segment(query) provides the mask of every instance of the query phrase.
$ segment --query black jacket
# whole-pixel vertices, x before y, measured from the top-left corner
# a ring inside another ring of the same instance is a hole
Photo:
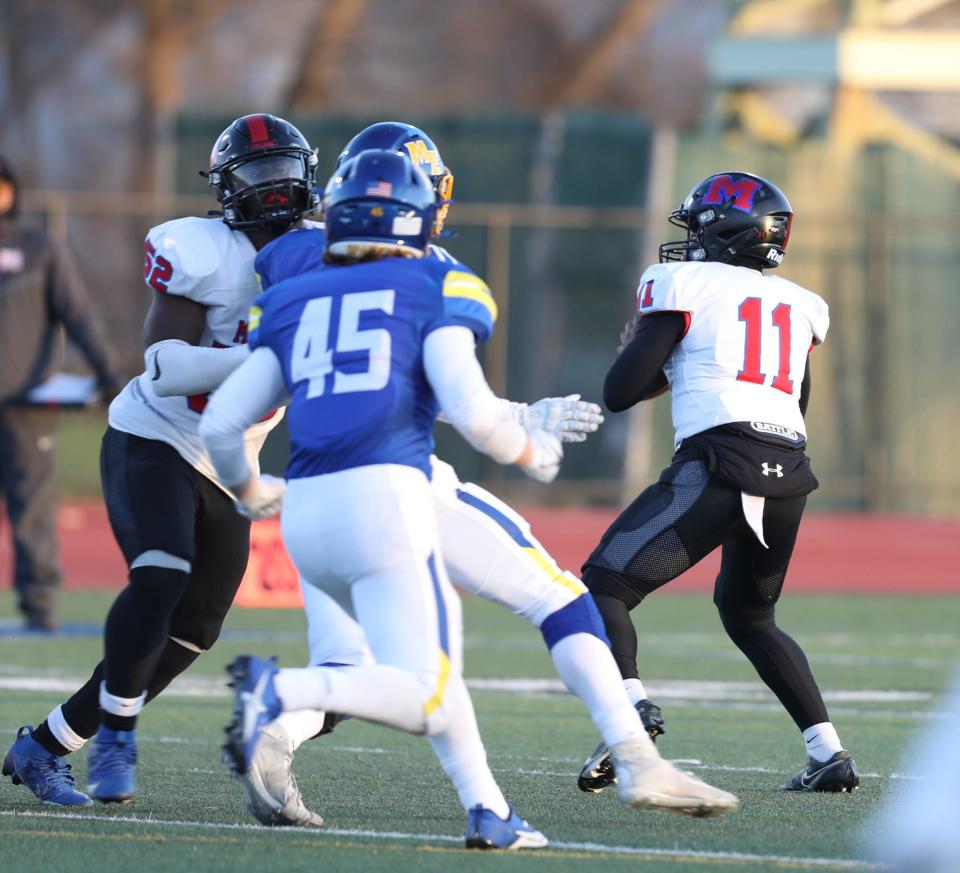
[[[112,387],[118,382],[101,327],[93,312],[85,290],[68,256],[43,230],[25,227],[13,214],[0,217],[0,404],[9,403],[46,379],[54,369],[59,326],[63,325],[70,339],[78,346],[104,388]]]

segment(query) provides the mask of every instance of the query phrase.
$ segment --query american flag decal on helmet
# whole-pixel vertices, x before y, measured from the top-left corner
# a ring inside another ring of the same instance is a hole
[[[367,195],[386,197],[391,197],[393,186],[391,182],[379,180],[378,181],[369,185],[366,191]]]

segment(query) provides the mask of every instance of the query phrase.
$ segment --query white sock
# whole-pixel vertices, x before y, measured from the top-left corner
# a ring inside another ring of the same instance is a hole
[[[803,731],[803,735],[808,755],[821,763],[827,761],[837,752],[843,750],[837,732],[831,722],[824,722],[812,726]]]
[[[323,728],[326,712],[314,710],[293,710],[283,712],[274,722],[279,724],[291,739],[295,750],[306,741],[316,736]]]
[[[553,646],[551,653],[557,672],[567,688],[585,704],[594,723],[608,747],[628,739],[643,738],[651,756],[659,756],[628,696],[615,662],[608,646],[596,636],[586,633],[576,633],[562,639]]]
[[[622,681],[632,704],[636,705],[640,701],[648,698],[642,682],[637,678],[629,678]]]
[[[445,705],[449,714],[447,727],[441,732],[429,737],[430,743],[444,771],[453,783],[464,809],[468,810],[478,804],[492,811],[503,820],[509,814],[509,805],[489,768],[485,751],[479,732],[471,699],[463,682],[459,677],[451,677],[446,693]]]
[[[427,731],[427,718],[423,707],[427,698],[424,686],[409,672],[386,664],[361,666],[291,668],[279,670],[275,678],[275,686],[285,711],[309,709],[335,712],[385,724],[412,733],[421,734]]]
[[[134,698],[126,698],[113,695],[107,690],[106,682],[102,681],[100,686],[99,699],[100,708],[111,714],[122,717],[136,717],[142,710],[145,702],[146,692]]]
[[[67,722],[62,712],[62,707],[58,706],[47,715],[47,725],[51,733],[58,743],[71,752],[77,751],[88,741],[76,733]]]

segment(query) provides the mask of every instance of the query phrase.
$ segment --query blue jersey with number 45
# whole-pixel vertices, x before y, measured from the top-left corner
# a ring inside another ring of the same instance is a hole
[[[371,464],[402,464],[417,467],[430,476],[429,457],[433,449],[433,427],[439,407],[423,368],[423,342],[432,330],[451,325],[468,326],[481,342],[491,336],[497,308],[484,281],[456,265],[428,257],[420,259],[391,258],[348,266],[324,265],[273,284],[256,302],[249,320],[249,347],[268,346],[279,359],[291,397],[287,415],[291,437],[291,455],[286,478],[302,478]]]

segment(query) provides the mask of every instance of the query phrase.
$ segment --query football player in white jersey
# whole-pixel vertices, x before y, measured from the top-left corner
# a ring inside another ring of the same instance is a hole
[[[583,578],[600,608],[618,665],[628,686],[637,674],[637,636],[628,611],[721,545],[722,562],[713,597],[725,629],[801,730],[809,759],[805,770],[782,787],[789,790],[852,791],[860,782],[853,759],[841,744],[801,647],[777,626],[774,616],[808,494],[817,487],[805,450],[805,414],[810,391],[809,351],[825,339],[829,323],[828,306],[818,295],[791,282],[762,272],[780,266],[789,238],[792,210],[783,192],[766,180],[747,173],[729,172],[711,176],[698,183],[669,221],[687,231],[685,239],[660,246],[660,263],[647,268],[640,280],[634,317],[624,330],[620,354],[606,377],[603,400],[612,412],[621,411],[670,388],[677,449],[670,467],[618,517],[584,565]],[[579,782],[582,791],[599,791],[611,783],[615,771],[602,744],[584,765]]]
[[[252,266],[257,249],[295,225],[314,208],[313,173],[316,159],[306,140],[292,124],[270,115],[254,114],[237,119],[216,139],[206,175],[222,208],[222,218],[180,218],[150,229],[145,242],[144,279],[155,295],[144,326],[146,369],[112,402],[101,457],[103,489],[114,534],[128,563],[130,584],[116,599],[105,622],[105,655],[88,682],[34,730],[24,727],[3,762],[3,773],[28,786],[43,802],[89,806],[91,796],[102,801],[128,801],[134,793],[135,722],[142,707],[215,642],[245,570],[249,549],[249,521],[258,508],[247,506],[247,518],[237,513],[232,496],[219,486],[197,431],[207,394],[247,357],[247,321],[250,304],[260,292]],[[77,790],[65,757],[96,733],[90,754],[89,796]],[[280,414],[275,412],[246,431],[245,442],[251,465]]]
[[[507,505],[477,485],[460,481],[451,466],[433,456],[431,484],[445,564],[453,582],[461,589],[500,604],[530,621],[542,634],[563,683],[584,701],[601,735],[616,742],[642,724],[654,740],[663,730],[659,709],[647,700],[641,682],[635,678],[629,690],[637,713],[631,712],[617,681],[606,643],[570,617],[592,608],[584,586],[574,575],[561,570],[533,535],[527,522]],[[322,819],[306,809],[291,771],[294,750],[332,722],[328,713],[303,711],[287,712],[266,728],[250,771],[240,777],[253,815],[266,824],[320,824]],[[421,129],[400,122],[381,122],[364,129],[349,142],[339,159],[342,163],[370,148],[396,149],[410,156],[432,180],[441,204],[432,234],[435,238],[441,234],[453,187],[453,175],[441,159],[437,147]],[[361,628],[311,585],[303,588],[308,621],[311,665],[361,663],[369,656]],[[256,265],[264,287],[321,265],[326,241],[322,230],[315,228],[288,234],[259,252]],[[571,398],[547,398],[532,405],[510,404],[511,411],[525,425],[544,428],[568,442],[580,441],[597,426],[590,406]],[[470,293],[472,272],[444,248],[431,243],[427,256],[455,269],[465,280],[464,298]],[[453,739],[440,735],[432,740],[444,759],[469,758],[469,753]],[[733,808],[735,800],[728,794],[725,809]]]

